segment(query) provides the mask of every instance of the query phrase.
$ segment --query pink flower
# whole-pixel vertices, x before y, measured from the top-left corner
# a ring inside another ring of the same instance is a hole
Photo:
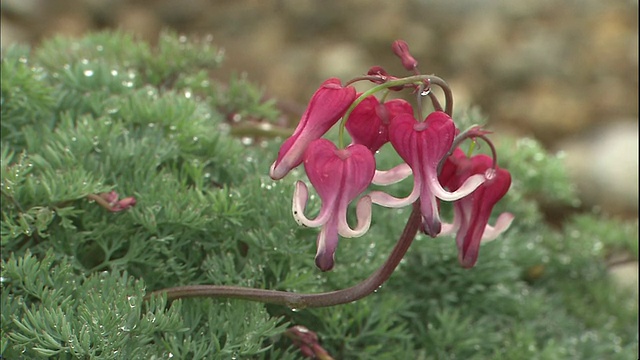
[[[424,232],[433,237],[437,236],[441,230],[438,199],[449,201],[455,201],[467,195],[477,188],[485,180],[483,175],[475,175],[468,178],[460,188],[453,192],[449,192],[444,189],[438,180],[438,165],[451,148],[457,131],[451,118],[443,112],[437,111],[427,116],[424,122],[418,122],[410,114],[400,114],[393,119],[389,128],[389,139],[395,150],[411,169],[414,176],[414,188],[410,195],[403,199],[398,199],[379,191],[374,191],[370,195],[374,203],[389,207],[402,207],[410,204],[419,198],[423,220]],[[406,171],[397,171],[398,176],[406,175]],[[393,179],[387,176],[386,182],[391,184]]]
[[[308,190],[303,181],[297,181],[295,190],[292,209],[294,217],[299,224],[311,227],[323,226],[317,240],[316,265],[323,271],[327,271],[333,268],[335,251],[338,243],[338,236],[351,237],[360,237],[369,229],[371,217],[371,199],[367,196],[362,197],[356,206],[357,224],[354,230],[350,228],[346,219],[348,205],[369,186],[375,171],[375,160],[373,155],[365,145],[353,144],[344,149],[337,149],[333,143],[325,139],[317,139],[310,143],[304,155],[304,164],[307,175],[322,201],[322,205],[319,213],[315,219],[311,220],[304,215],[304,211],[308,197]]]
[[[119,194],[113,190],[107,193],[100,193],[98,196],[106,201],[107,204],[103,205],[110,211],[115,212],[119,212],[130,208],[136,205],[136,201],[135,197],[128,197],[119,200]],[[94,194],[90,196],[95,196]]]
[[[366,145],[374,154],[382,145],[389,141],[388,131],[388,127],[392,119],[399,114],[413,114],[413,110],[411,104],[404,100],[400,99],[396,99],[380,104],[377,98],[373,95],[366,98],[356,106],[349,116],[345,127],[351,136],[354,143]]]
[[[453,190],[457,189],[469,178],[483,173],[487,180],[472,193],[454,202],[454,224],[443,224],[442,234],[448,234],[457,231],[456,240],[459,256],[459,261],[463,267],[468,268],[473,267],[477,260],[481,241],[488,241],[494,239],[509,227],[514,217],[509,213],[504,213],[499,216],[494,227],[487,225],[494,205],[507,193],[511,183],[511,177],[509,172],[498,167],[493,170],[493,159],[485,155],[477,155],[468,159],[461,149],[456,149],[452,155],[448,157],[443,167],[440,179],[445,186]]]
[[[112,212],[117,212],[121,211],[126,210],[136,205],[136,201],[135,197],[127,197],[125,198],[120,200],[113,205],[111,209]]]
[[[310,142],[321,137],[343,116],[347,109],[355,99],[356,92],[353,87],[342,87],[339,79],[332,78],[325,81],[312,97],[299,123],[292,136],[285,140],[280,149],[276,160],[272,165],[270,169],[270,175],[272,179],[277,180],[283,178],[289,171],[297,166],[301,163],[305,151]]]

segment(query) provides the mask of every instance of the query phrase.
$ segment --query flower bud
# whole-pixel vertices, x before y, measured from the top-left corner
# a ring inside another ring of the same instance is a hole
[[[393,76],[387,73],[385,69],[379,66],[373,66],[368,70],[367,75],[371,76],[375,76],[380,79],[372,79],[371,81],[377,84],[382,84],[388,81],[395,80],[398,78]],[[398,86],[390,87],[389,90],[394,91],[399,91],[404,88],[403,84]]]
[[[413,57],[410,53],[408,45],[405,41],[401,40],[397,40],[393,42],[392,47],[393,52],[401,59],[403,67],[407,70],[412,71],[417,67],[418,63]]]

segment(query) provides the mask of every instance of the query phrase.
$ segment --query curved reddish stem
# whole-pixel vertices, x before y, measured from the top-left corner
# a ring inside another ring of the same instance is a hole
[[[413,208],[402,234],[385,263],[364,281],[352,287],[335,291],[315,294],[300,294],[283,291],[248,288],[236,286],[202,285],[188,285],[158,290],[146,295],[144,299],[147,300],[151,297],[166,294],[168,300],[200,297],[223,298],[233,298],[287,306],[291,308],[300,309],[308,307],[325,307],[348,303],[358,300],[374,292],[389,278],[404,256],[415,237],[421,224],[419,200],[413,204]]]

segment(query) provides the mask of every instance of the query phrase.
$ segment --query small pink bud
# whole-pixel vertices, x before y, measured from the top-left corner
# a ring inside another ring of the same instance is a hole
[[[110,210],[110,211],[114,212],[118,212],[126,210],[136,205],[136,201],[135,197],[128,197],[111,204],[112,206]]]
[[[388,81],[395,80],[398,78],[394,77],[387,73],[385,69],[379,66],[373,66],[368,70],[367,75],[374,76],[378,77],[378,79],[372,79],[371,81],[377,84],[382,84]],[[404,88],[403,84],[398,86],[390,87],[389,90],[394,91],[399,91]]]
[[[107,193],[100,193],[99,196],[109,203],[111,205],[115,204],[118,200],[118,196],[117,192],[116,192],[112,190],[113,191],[111,191]]]
[[[393,42],[392,47],[393,52],[401,59],[403,67],[407,70],[412,71],[417,67],[418,63],[413,57],[410,53],[408,45],[405,41],[401,40],[397,40]]]

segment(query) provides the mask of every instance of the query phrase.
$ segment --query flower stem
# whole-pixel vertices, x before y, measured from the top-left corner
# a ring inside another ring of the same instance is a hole
[[[385,263],[364,281],[352,287],[335,291],[315,294],[300,294],[283,291],[258,289],[235,286],[203,285],[188,285],[158,290],[146,295],[143,299],[148,300],[153,296],[159,296],[164,293],[169,301],[179,299],[198,297],[223,298],[233,298],[287,306],[293,309],[301,309],[309,307],[325,307],[349,303],[360,299],[370,294],[379,288],[391,275],[404,256],[416,235],[421,223],[419,200],[413,204],[413,208],[402,234]]]
[[[416,75],[408,77],[391,80],[375,86],[361,94],[350,106],[345,113],[339,125],[338,146],[340,148],[344,148],[344,141],[343,141],[345,125],[348,118],[356,106],[362,102],[365,98],[382,90],[409,84],[413,84],[416,86],[420,86],[426,80],[431,84],[436,84],[443,90],[445,97],[445,108],[444,112],[451,117],[452,116],[453,102],[453,98],[451,90],[447,83],[442,78],[432,75]],[[439,105],[436,100],[434,103],[434,107]]]

